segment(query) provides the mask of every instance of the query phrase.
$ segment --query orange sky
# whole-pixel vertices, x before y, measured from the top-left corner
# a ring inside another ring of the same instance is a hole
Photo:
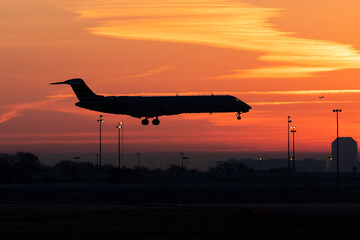
[[[142,126],[139,119],[123,116],[104,114],[104,149],[108,152],[116,152],[116,122],[122,119],[125,123],[127,152],[245,151],[263,153],[273,151],[287,151],[287,115],[291,116],[298,131],[296,135],[297,148],[298,152],[330,152],[330,142],[336,137],[336,120],[332,108],[343,108],[340,118],[340,135],[360,139],[359,119],[360,82],[356,80],[360,75],[360,36],[358,29],[360,2],[354,0],[338,1],[319,0],[315,1],[250,0],[246,1],[218,0],[214,1],[196,0],[151,1],[145,0],[111,0],[107,1],[89,0],[70,1],[40,0],[2,0],[0,4],[0,70],[1,76],[0,131],[0,152],[31,151],[36,153],[85,152],[96,152],[98,134],[97,113],[78,108],[74,104],[77,100],[69,86],[51,86],[47,83],[82,77],[96,93],[113,95],[138,94],[231,94],[250,104],[254,108],[238,122],[235,114],[196,114],[162,117],[160,126]]]

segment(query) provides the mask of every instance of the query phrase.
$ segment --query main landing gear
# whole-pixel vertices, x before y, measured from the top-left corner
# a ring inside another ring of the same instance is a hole
[[[145,118],[141,121],[142,125],[148,125],[149,123],[149,122],[148,118]]]
[[[152,124],[156,126],[160,124],[160,122],[157,116],[156,118],[152,120]],[[149,119],[147,118],[145,118],[141,121],[142,125],[148,125],[149,123]]]
[[[240,117],[241,112],[238,112],[237,115],[237,120],[241,120],[241,115]]]
[[[156,118],[152,120],[152,124],[157,126],[158,124],[159,126],[160,122],[158,118],[156,116]]]

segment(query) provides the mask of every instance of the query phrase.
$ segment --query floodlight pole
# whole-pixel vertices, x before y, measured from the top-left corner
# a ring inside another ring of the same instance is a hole
[[[291,119],[290,121],[290,116],[288,116],[288,126],[287,130],[288,134],[288,175],[290,175],[290,131],[289,133],[290,129],[290,125],[289,125],[292,121]]]
[[[99,119],[96,120],[99,122],[99,163],[100,179],[101,177],[101,173],[102,171],[101,172],[102,164],[102,154],[101,139],[101,125],[103,121],[104,123],[104,119],[101,118],[104,116],[100,115]]]
[[[136,153],[136,154],[138,158],[138,168],[140,168],[140,159],[141,153]]]
[[[124,122],[118,122],[118,126],[117,124],[116,127],[118,130],[118,168],[121,169],[121,155],[120,140],[121,130],[123,123]]]
[[[180,152],[181,158],[181,168],[183,171],[184,167],[184,152]]]
[[[258,163],[258,168],[260,172],[261,168],[261,164],[260,166],[262,158],[261,157],[257,157]]]
[[[339,128],[338,113],[342,111],[341,109],[333,109],[333,112],[336,112],[337,124],[337,139],[336,137],[337,145],[337,190],[339,193],[340,189],[340,183],[339,172],[340,174],[339,169]]]
[[[291,131],[293,134],[293,158],[292,156],[293,160],[293,172],[297,171],[295,169],[295,131],[296,133],[295,127],[291,127],[292,130]]]

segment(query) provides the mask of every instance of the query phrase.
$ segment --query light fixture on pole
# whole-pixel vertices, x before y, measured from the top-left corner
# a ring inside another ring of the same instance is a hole
[[[118,126],[117,124],[116,127],[118,130],[118,167],[120,170],[121,166],[121,153],[120,144],[120,140],[121,130],[123,122],[118,122]]]
[[[102,122],[104,122],[104,119],[102,117],[104,116],[100,115],[99,119],[97,119],[97,122],[99,122],[99,162],[100,178],[101,176],[102,158],[102,154],[101,139],[101,130]]]
[[[261,165],[260,165],[262,158],[261,157],[257,157],[258,162],[259,166],[259,172],[261,169]]]
[[[291,119],[290,121],[290,116],[288,116],[288,122],[287,120],[288,124],[287,130],[288,136],[288,176],[290,173],[290,131],[289,133],[290,129],[290,124],[292,121]]]
[[[184,167],[184,161],[183,163],[184,159],[184,152],[180,152],[181,158],[181,168],[183,171]]]
[[[181,158],[181,169],[184,170],[184,165],[186,169],[186,161],[190,158],[184,155],[186,154],[182,152],[180,152]]]
[[[297,171],[295,169],[295,135],[296,129],[295,131],[295,126],[291,127],[292,130],[291,131],[293,134],[293,158],[292,156],[293,162],[293,172]]]
[[[140,168],[140,159],[141,153],[136,153],[136,154],[138,158],[138,168]]]
[[[333,112],[336,112],[337,128],[337,136],[336,140],[337,144],[336,164],[337,168],[337,191],[340,191],[340,187],[339,170],[339,128],[338,113],[342,111],[341,109],[333,109]]]
[[[99,163],[98,162],[99,158],[99,154],[95,154],[96,158],[96,167],[97,167]]]
[[[329,172],[332,172],[332,162],[333,158],[332,157],[328,157],[329,161]]]
[[[76,156],[75,155],[74,160],[76,160],[77,164],[78,162],[80,158],[81,157]]]

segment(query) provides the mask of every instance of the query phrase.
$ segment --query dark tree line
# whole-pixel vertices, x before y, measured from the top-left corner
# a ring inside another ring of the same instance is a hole
[[[225,162],[220,165],[216,167],[212,168],[211,167],[208,171],[211,173],[239,173],[243,172],[252,171],[252,169],[249,169],[246,165],[241,162],[236,162],[228,163],[230,162]]]
[[[37,174],[42,172],[43,166],[40,162],[37,156],[31,153],[17,152],[16,154],[12,154],[0,153],[0,182],[10,182],[14,181],[19,182],[23,182],[30,181],[33,175]]]
[[[83,162],[79,163],[72,161],[65,160],[58,163],[53,167],[42,164],[37,156],[31,153],[27,152],[18,152],[15,154],[0,153],[0,183],[22,183],[27,182],[50,181],[56,179],[61,179],[76,180],[79,174],[87,174],[87,178],[93,176],[96,172],[96,167],[91,163],[85,163]]]
[[[111,165],[105,165],[101,167],[89,162],[80,162],[68,160],[59,161],[55,166],[48,166],[41,163],[36,155],[28,152],[18,152],[15,154],[0,153],[0,183],[20,183],[43,182],[74,181],[98,181],[99,179],[110,182],[136,182],[141,181],[142,176],[145,174],[181,174],[201,174],[200,170],[189,170],[176,165],[170,165],[166,170],[162,169],[158,169],[150,170],[144,167],[132,169],[124,167],[120,169]],[[249,172],[254,171],[241,162],[229,163],[226,162],[216,167],[210,168],[206,173],[219,174]]]

